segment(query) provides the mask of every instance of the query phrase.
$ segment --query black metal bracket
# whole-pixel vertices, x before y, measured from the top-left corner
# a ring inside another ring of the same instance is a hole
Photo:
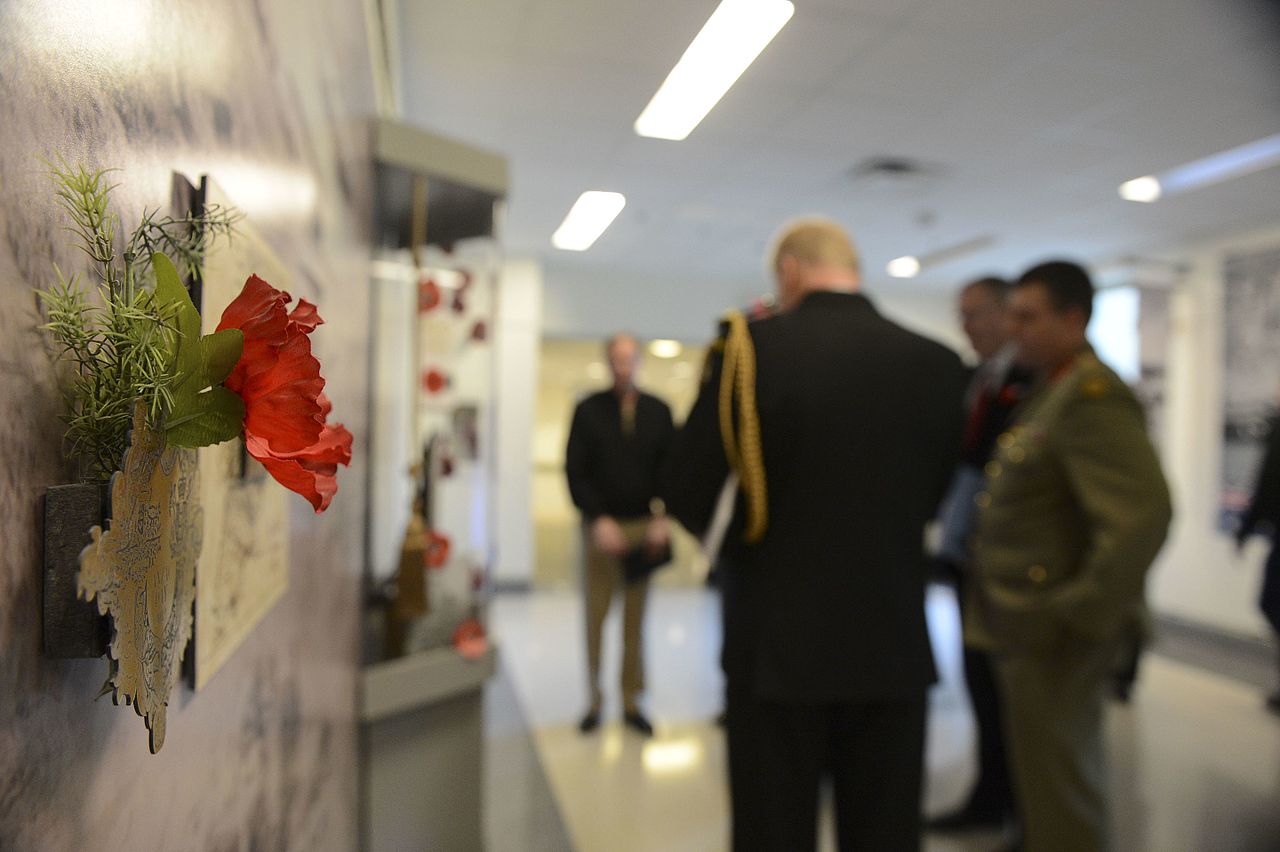
[[[108,617],[99,614],[95,605],[79,598],[77,592],[80,552],[91,543],[90,528],[95,525],[101,526],[109,516],[109,489],[106,483],[83,483],[68,485],[51,486],[46,493],[44,504],[43,619],[43,641],[45,656],[57,659],[96,658],[106,653],[109,635]]]

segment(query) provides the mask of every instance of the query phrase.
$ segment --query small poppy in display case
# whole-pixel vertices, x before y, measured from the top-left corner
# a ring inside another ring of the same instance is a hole
[[[426,536],[426,547],[424,560],[427,567],[433,569],[439,569],[444,567],[448,561],[451,548],[451,543],[448,537],[434,530],[428,530]]]
[[[432,278],[426,278],[419,281],[418,286],[418,307],[419,313],[428,313],[437,308],[443,299],[439,285]]]
[[[446,389],[450,385],[449,377],[437,368],[432,368],[424,372],[422,382],[424,389],[433,394],[437,394]]]

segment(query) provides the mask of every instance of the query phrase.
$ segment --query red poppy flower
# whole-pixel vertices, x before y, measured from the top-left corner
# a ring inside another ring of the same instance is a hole
[[[448,383],[448,379],[446,375],[437,369],[433,368],[424,373],[422,381],[424,387],[429,393],[434,394],[438,393],[447,387]]]
[[[342,425],[326,423],[331,406],[323,393],[324,383],[318,360],[312,355],[309,335],[323,322],[314,305],[301,299],[291,313],[285,310],[292,298],[255,275],[249,277],[240,295],[225,310],[217,329],[238,328],[244,333],[244,353],[224,384],[243,399],[246,409],[244,428],[247,449],[279,483],[309,499],[317,513],[326,509],[336,491],[336,465],[350,463],[352,436]]]
[[[427,313],[435,309],[440,303],[442,299],[441,291],[438,285],[433,279],[428,278],[419,281],[418,288],[418,306],[419,313]]]
[[[433,530],[429,530],[427,534],[427,545],[424,557],[424,562],[428,568],[437,569],[442,568],[447,564],[451,547],[450,539],[446,536]]]
[[[468,617],[456,628],[452,638],[452,644],[460,655],[468,659],[478,659],[484,655],[488,647],[486,631],[481,623],[473,617]]]

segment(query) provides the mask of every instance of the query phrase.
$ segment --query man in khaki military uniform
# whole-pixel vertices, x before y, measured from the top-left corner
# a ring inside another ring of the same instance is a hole
[[[996,456],[987,467],[988,487],[976,497],[980,510],[974,542],[975,589],[970,601],[970,640],[995,652],[1018,797],[1024,816],[1026,850],[1082,852],[1108,849],[1103,730],[1104,693],[1122,638],[1141,612],[1146,572],[1164,542],[1172,512],[1168,488],[1146,430],[1141,406],[1124,382],[1096,357],[1085,338],[1095,290],[1086,272],[1074,263],[1052,262],[1028,270],[1015,285],[1010,302],[1012,333],[1021,363],[1035,371],[1039,380],[1009,431],[999,436]]]

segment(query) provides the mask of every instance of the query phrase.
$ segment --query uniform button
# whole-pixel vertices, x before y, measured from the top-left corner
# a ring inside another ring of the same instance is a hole
[[[975,495],[974,500],[975,503],[979,508],[984,509],[988,508],[991,504],[991,495],[987,492],[983,491]]]
[[[1012,447],[1016,439],[1012,432],[1004,432],[998,437],[997,441],[999,446],[1006,449]]]
[[[1008,450],[1008,460],[1016,464],[1023,462],[1025,460],[1026,454],[1024,449],[1020,447],[1014,447]]]
[[[1002,465],[997,461],[991,461],[984,467],[985,474],[990,478],[999,478],[1002,473]]]
[[[1048,573],[1045,567],[1041,565],[1033,565],[1028,570],[1028,576],[1033,582],[1038,584],[1043,583],[1047,580]]]

